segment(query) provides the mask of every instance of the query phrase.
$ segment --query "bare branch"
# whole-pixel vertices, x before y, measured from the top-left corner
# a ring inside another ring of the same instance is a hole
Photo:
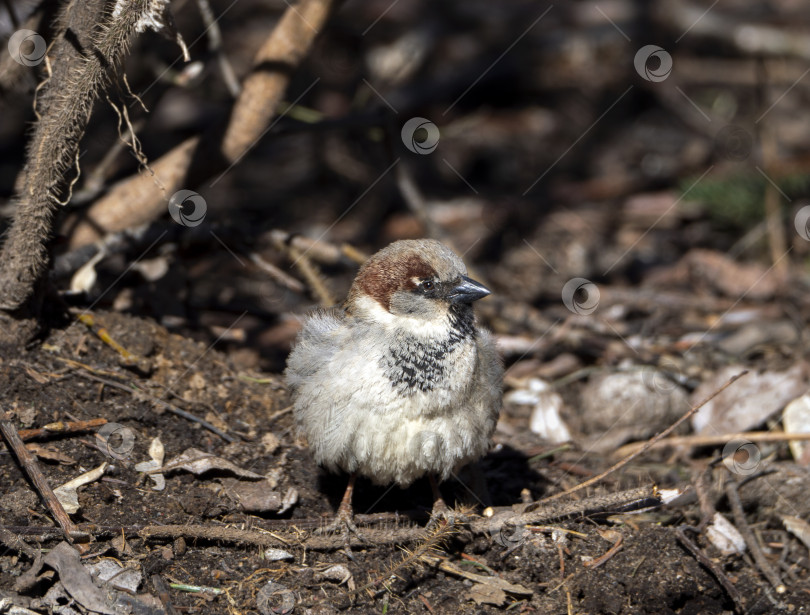
[[[317,34],[323,27],[334,3],[330,0],[302,0],[287,9],[254,58],[253,71],[247,78],[238,98],[221,143],[205,143],[205,137],[215,136],[216,132],[184,141],[152,164],[156,178],[165,188],[165,194],[152,178],[141,173],[124,180],[116,185],[87,211],[86,220],[78,224],[70,241],[71,249],[97,241],[104,234],[147,223],[165,212],[168,198],[180,188],[194,188],[195,180],[200,181],[235,164],[267,131],[288,85],[292,73],[309,51]],[[121,212],[122,206],[127,210],[125,216]]]
[[[21,189],[15,200],[18,204],[17,212],[0,255],[0,309],[24,317],[37,316],[42,298],[34,291],[46,275],[48,259],[47,244],[67,172],[75,164],[80,142],[88,123],[94,102],[116,72],[121,60],[134,36],[145,24],[154,23],[156,14],[165,9],[164,3],[156,0],[119,0],[110,11],[109,3],[102,0],[68,3],[60,15],[58,31],[46,57],[52,72],[38,93],[37,108],[39,118],[28,148]],[[8,341],[13,343],[15,334],[7,330]]]

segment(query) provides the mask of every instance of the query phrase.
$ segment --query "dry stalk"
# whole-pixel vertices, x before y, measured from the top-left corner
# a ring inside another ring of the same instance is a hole
[[[33,484],[45,505],[59,525],[67,541],[73,543],[75,536],[84,536],[79,533],[50,486],[48,481],[40,469],[36,459],[25,447],[10,417],[7,413],[0,412],[0,433],[5,440],[9,448],[16,457],[22,468]]]
[[[193,188],[196,183],[228,169],[266,134],[294,70],[309,51],[316,35],[324,26],[333,4],[333,0],[302,0],[287,9],[258,52],[253,62],[254,72],[247,78],[236,102],[221,144],[208,142],[218,134],[218,126],[205,135],[191,137],[165,154],[151,165],[155,176],[169,195],[182,188]],[[70,240],[71,249],[97,241],[104,234],[144,224],[165,213],[167,197],[150,174],[139,173],[120,182],[88,210],[86,220],[78,223]]]
[[[76,163],[80,141],[86,129],[95,101],[117,72],[126,50],[146,18],[161,22],[165,3],[154,0],[119,0],[113,8],[103,0],[67,3],[58,18],[58,32],[45,60],[51,74],[38,90],[36,111],[39,117],[28,147],[21,188],[16,196],[17,212],[0,253],[0,310],[25,317],[38,316],[43,293],[39,291],[47,273],[48,259],[47,245],[65,184],[65,175]],[[20,343],[19,335],[6,330],[7,341]]]

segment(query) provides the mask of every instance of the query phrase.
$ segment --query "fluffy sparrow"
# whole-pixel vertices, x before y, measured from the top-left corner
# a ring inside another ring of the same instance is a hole
[[[434,493],[434,515],[448,512],[437,486],[459,467],[486,454],[502,402],[502,370],[491,335],[477,325],[471,303],[490,294],[489,290],[469,277],[461,258],[436,240],[405,240],[396,242],[376,253],[361,267],[341,308],[318,310],[307,317],[287,363],[286,376],[299,433],[305,436],[316,462],[334,472],[342,469],[351,476],[334,524],[329,527],[356,530],[352,520],[352,493],[356,475],[366,476],[378,484],[395,483],[404,488],[427,473]]]

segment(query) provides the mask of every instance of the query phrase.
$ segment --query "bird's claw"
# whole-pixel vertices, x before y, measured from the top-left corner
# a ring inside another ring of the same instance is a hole
[[[363,543],[369,544],[369,540],[364,535],[357,527],[353,520],[353,512],[345,509],[341,507],[332,522],[325,526],[316,529],[314,533],[318,535],[322,535],[339,531],[343,539],[344,549],[347,555],[350,559],[354,560],[351,548],[350,534],[352,534]]]
[[[427,529],[437,529],[442,522],[450,526],[451,526],[462,520],[461,516],[456,514],[455,510],[446,505],[443,499],[440,498],[435,501],[432,509],[430,518],[427,524]]]

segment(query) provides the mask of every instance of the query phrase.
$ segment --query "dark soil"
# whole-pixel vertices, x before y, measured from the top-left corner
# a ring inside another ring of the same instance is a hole
[[[496,576],[529,589],[530,595],[507,595],[500,606],[474,603],[471,582],[419,561],[402,564],[406,548],[418,550],[420,529],[404,544],[371,544],[353,549],[353,560],[336,548],[309,551],[299,546],[308,533],[299,528],[318,526],[334,512],[346,479],[321,472],[292,435],[287,393],[278,377],[256,382],[259,375],[238,368],[221,352],[171,333],[149,321],[113,313],[95,315],[117,342],[149,359],[148,375],[121,367],[118,354],[78,321],[50,333],[42,345],[17,357],[3,357],[2,407],[16,411],[19,428],[54,421],[106,417],[135,435],[130,447],[114,443],[119,459],[102,453],[93,433],[44,438],[43,445],[64,455],[70,461],[39,461],[50,483],[55,486],[105,461],[110,464],[103,478],[79,490],[80,511],[73,520],[94,535],[84,559],[111,557],[141,570],[147,579],[156,574],[172,582],[225,589],[225,595],[214,596],[172,591],[171,601],[180,612],[257,612],[257,592],[270,580],[280,584],[279,609],[291,590],[297,610],[317,605],[316,612],[423,612],[498,612],[508,605],[520,612],[562,613],[728,613],[736,606],[719,581],[678,542],[676,527],[697,524],[702,519],[696,501],[635,515],[567,519],[516,538],[468,531],[463,524],[435,553],[470,572]],[[606,467],[607,459],[573,450],[554,452],[524,431],[512,439],[500,431],[496,438],[499,447],[479,464],[493,505],[502,508],[518,502],[523,489],[536,499],[577,481],[571,471],[585,477]],[[298,489],[298,503],[284,516],[245,514],[221,486],[226,473],[168,474],[164,491],[156,492],[133,464],[147,459],[148,444],[158,436],[170,457],[190,446],[221,456],[246,469],[275,478],[278,492]],[[797,583],[782,595],[776,595],[749,560],[723,556],[692,533],[687,533],[736,586],[749,613],[805,612],[807,601],[806,553],[797,548],[783,554]],[[0,502],[0,525],[17,527],[29,544],[46,550],[61,539],[18,465],[6,452],[0,458],[0,479],[5,497]],[[408,490],[387,490],[359,481],[354,505],[371,527],[423,526],[431,501],[428,485],[418,483]],[[137,530],[152,525],[227,527],[271,530],[293,561],[265,562],[262,548],[209,539],[143,539]],[[599,487],[598,493],[656,482],[664,488],[681,483],[680,476],[705,465],[698,460],[661,463],[665,458],[650,452],[638,466],[612,476]],[[88,379],[88,375],[134,386],[220,426],[237,440],[230,444],[199,425],[162,409],[149,399]],[[777,508],[757,504],[757,495],[744,487],[741,492],[750,512],[748,519],[769,545],[786,539],[773,522]],[[7,547],[0,558],[0,590],[9,590],[32,562]],[[371,586],[348,596],[346,586],[318,575],[332,563],[346,566],[356,587]],[[462,484],[452,481],[443,486],[451,500],[475,502]],[[792,470],[776,461],[770,467],[769,490]],[[622,548],[597,567],[588,563],[605,555],[619,535]],[[273,433],[279,441],[268,449],[261,437]],[[461,475],[466,484],[476,484],[475,476]],[[503,421],[517,421],[507,410]]]

